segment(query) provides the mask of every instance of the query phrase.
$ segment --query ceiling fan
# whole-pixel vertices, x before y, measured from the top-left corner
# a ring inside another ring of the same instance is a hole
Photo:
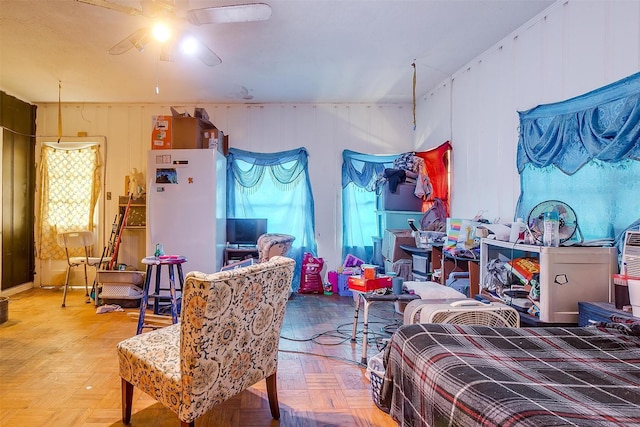
[[[189,35],[186,24],[197,26],[209,24],[214,24],[248,22],[267,20],[271,15],[271,7],[264,3],[255,3],[235,5],[209,7],[197,9],[188,9],[187,0],[140,0],[141,8],[137,8],[107,0],[75,0],[81,3],[102,7],[135,16],[145,16],[171,26],[168,31],[175,33],[179,37],[170,37],[166,34],[159,34],[159,27],[144,27],[138,29],[110,48],[108,52],[113,55],[120,55],[135,47],[138,51],[143,52],[146,46],[153,41],[160,41],[160,60],[167,61],[173,61],[177,55],[179,45],[178,41],[185,43],[181,47],[196,57],[208,66],[214,66],[219,64],[223,61],[207,46],[201,41]]]

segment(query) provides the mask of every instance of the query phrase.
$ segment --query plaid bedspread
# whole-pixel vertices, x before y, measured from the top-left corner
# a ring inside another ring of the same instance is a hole
[[[381,405],[390,407],[390,415],[404,426],[640,426],[640,337],[621,334],[609,329],[548,327],[544,328],[496,328],[464,325],[438,324],[414,324],[400,327],[393,336],[385,357],[386,371],[381,393]]]

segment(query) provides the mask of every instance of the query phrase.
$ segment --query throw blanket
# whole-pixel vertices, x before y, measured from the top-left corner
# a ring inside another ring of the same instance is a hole
[[[640,337],[605,328],[565,328],[555,327],[533,328],[497,328],[463,325],[439,324],[402,325],[393,336],[385,357],[386,371],[381,393],[381,406],[390,407],[390,415],[404,426],[640,426]]]

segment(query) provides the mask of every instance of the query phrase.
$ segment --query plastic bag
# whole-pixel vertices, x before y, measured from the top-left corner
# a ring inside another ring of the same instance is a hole
[[[311,253],[305,252],[303,256],[300,287],[298,291],[300,293],[324,293],[324,286],[321,274],[324,264],[323,259],[314,257]]]
[[[505,288],[510,287],[509,273],[505,267],[505,263],[497,259],[492,259],[487,262],[486,269],[487,274],[486,274],[482,287],[488,291],[501,297]]]

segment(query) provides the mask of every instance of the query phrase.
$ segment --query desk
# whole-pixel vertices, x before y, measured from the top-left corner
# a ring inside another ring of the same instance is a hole
[[[432,249],[432,265],[433,271],[440,268],[440,275],[439,282],[444,285],[450,273],[456,271],[460,271],[469,272],[470,296],[472,297],[480,292],[479,284],[480,282],[480,259],[471,258],[455,257],[444,251],[442,245],[438,246],[434,245]]]
[[[355,344],[356,340],[357,324],[359,315],[360,301],[364,300],[363,333],[362,352],[361,363],[366,365],[367,361],[368,333],[368,319],[369,307],[376,302],[391,302],[402,301],[407,302],[416,299],[420,299],[419,295],[409,294],[402,294],[398,295],[394,294],[387,294],[383,295],[372,292],[365,293],[351,290],[355,295],[356,293],[354,320],[353,324],[351,342]]]
[[[143,258],[141,262],[147,266],[145,283],[143,288],[143,292],[140,305],[140,311],[138,319],[137,334],[140,334],[144,328],[155,328],[156,326],[144,323],[149,298],[154,298],[154,315],[158,315],[159,311],[160,301],[164,299],[170,301],[172,324],[178,323],[178,302],[177,291],[183,292],[184,278],[182,267],[182,263],[187,261],[185,256],[174,255],[160,257],[150,256]],[[161,288],[161,268],[163,265],[167,266],[169,274],[169,289]],[[155,282],[155,289],[153,294],[150,294],[150,282],[154,265],[156,267]],[[175,287],[174,264],[177,268],[179,281],[179,290]],[[170,295],[160,295],[161,290],[168,290]]]

